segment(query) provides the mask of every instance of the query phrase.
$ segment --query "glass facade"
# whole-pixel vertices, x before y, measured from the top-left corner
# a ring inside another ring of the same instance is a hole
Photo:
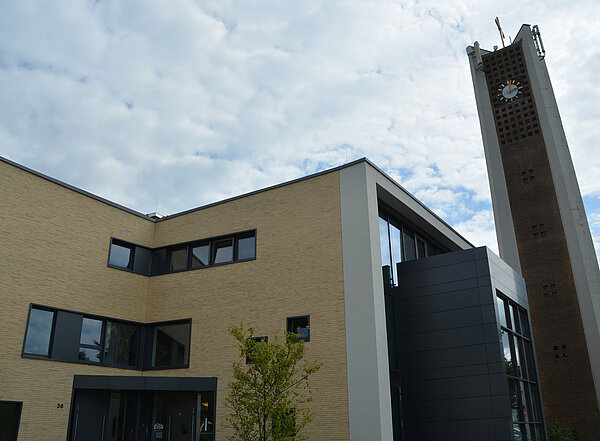
[[[529,331],[529,325],[527,311],[500,293],[496,297],[499,322],[501,330],[503,352],[508,384],[513,428],[513,434],[515,441],[544,441],[540,403],[535,362]]]
[[[423,234],[417,233],[405,223],[392,216],[389,212],[382,209],[379,213],[379,223],[380,243],[384,283],[388,286],[398,286],[397,264],[405,261],[437,255],[443,252],[430,240],[426,238]]]

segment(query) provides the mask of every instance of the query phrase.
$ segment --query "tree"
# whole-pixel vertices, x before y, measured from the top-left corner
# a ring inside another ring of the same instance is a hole
[[[577,436],[575,431],[571,426],[554,423],[548,427],[548,431],[549,441],[577,441]]]
[[[229,383],[230,394],[225,403],[231,410],[228,420],[234,432],[230,439],[237,441],[292,441],[308,439],[299,433],[312,419],[313,415],[308,406],[312,399],[312,391],[310,387],[309,378],[321,368],[323,363],[303,361],[305,353],[304,341],[298,340],[299,335],[287,332],[282,342],[276,337],[274,341],[268,342],[266,338],[254,338],[254,328],[246,329],[234,326],[229,331],[236,340],[240,351],[240,361],[233,364],[233,381]]]

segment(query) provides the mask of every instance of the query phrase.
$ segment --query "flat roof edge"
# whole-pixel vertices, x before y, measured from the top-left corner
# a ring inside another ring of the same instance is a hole
[[[428,207],[409,191],[407,190],[401,185],[376,165],[366,158],[363,158],[365,162],[390,181],[394,185],[398,187],[411,198],[445,226],[453,232],[459,237],[474,248],[476,248],[475,246],[439,216]]]
[[[49,176],[29,168],[25,166],[10,160],[4,157],[0,156],[0,161],[41,178],[68,189],[113,207],[124,211],[152,222],[157,220],[150,218],[146,215],[129,208],[96,195],[87,191],[74,186]]]

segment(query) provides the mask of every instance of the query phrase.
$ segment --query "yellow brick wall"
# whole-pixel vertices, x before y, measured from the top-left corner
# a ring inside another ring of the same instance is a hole
[[[0,266],[0,327],[0,399],[24,401],[18,441],[65,440],[74,374],[107,375],[140,375],[137,371],[125,370],[50,361],[21,358],[21,354],[30,302],[56,307],[138,321],[144,321],[148,282],[147,277],[107,268],[108,249],[111,235],[125,238],[138,243],[152,245],[154,223],[53,183],[0,161],[0,248],[2,255]],[[56,409],[57,403],[64,403],[64,408]]]
[[[185,272],[151,277],[148,302],[148,321],[193,317],[190,369],[180,375],[218,377],[217,406],[217,441],[224,441],[228,432],[224,427],[226,412],[223,401],[227,394],[227,385],[231,378],[231,365],[238,355],[233,339],[228,333],[228,327],[242,323],[256,328],[256,336],[268,335],[270,341],[276,336],[283,337],[287,316],[310,315],[311,341],[306,344],[308,359],[321,360],[326,364],[313,380],[314,401],[311,406],[316,417],[306,431],[312,440],[345,440],[349,439],[348,428],[347,382],[339,190],[339,174],[335,172],[215,206],[157,223],[155,246],[159,246],[257,228],[257,260]],[[161,371],[147,375],[163,375]]]
[[[218,377],[217,440],[224,441],[229,433],[225,427],[226,410],[223,403],[231,376],[231,365],[238,355],[227,328],[240,323],[257,328],[257,335],[282,336],[288,316],[311,314],[311,342],[307,343],[307,358],[320,360],[326,363],[313,382],[315,420],[305,433],[313,440],[348,440],[347,386],[338,173],[334,172],[169,219],[156,224],[63,187],[0,161],[0,247],[3,251],[3,263],[0,267],[0,322],[4,331],[0,334],[0,400],[24,401],[18,440],[66,440],[73,375],[133,375]],[[192,317],[193,321],[190,368],[144,372],[103,367],[21,358],[28,308],[31,302],[88,313],[145,322]],[[149,278],[106,267],[110,236],[149,246],[160,246],[257,228],[257,260]],[[56,403],[64,403],[64,408],[57,410]]]

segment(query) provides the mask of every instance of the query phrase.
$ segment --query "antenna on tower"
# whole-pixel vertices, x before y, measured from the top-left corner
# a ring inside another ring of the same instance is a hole
[[[537,52],[538,55],[542,60],[545,56],[545,51],[541,37],[541,36],[538,25],[534,25],[532,29],[532,34],[534,42]]]
[[[500,22],[498,17],[496,17],[495,20],[498,30],[499,31],[503,47],[504,49],[505,45],[505,38],[504,34],[500,25]]]

